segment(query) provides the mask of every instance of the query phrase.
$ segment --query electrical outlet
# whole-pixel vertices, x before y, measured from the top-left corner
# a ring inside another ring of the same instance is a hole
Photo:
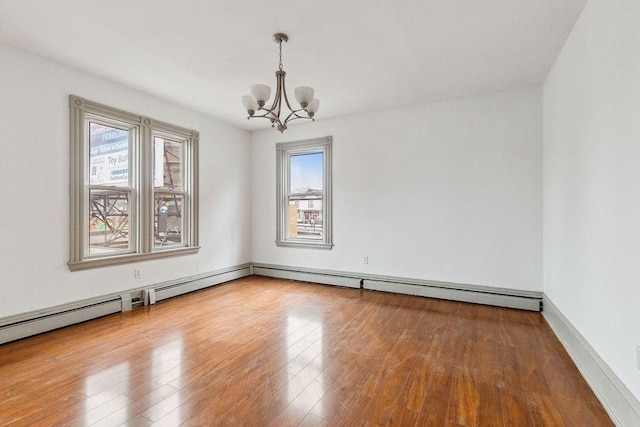
[[[141,271],[138,269],[134,269],[134,279],[140,279],[141,277]]]
[[[368,256],[364,256],[363,259],[363,264],[368,264],[369,262]]]
[[[637,347],[636,345],[637,367],[639,371],[640,369],[640,345],[638,345]]]

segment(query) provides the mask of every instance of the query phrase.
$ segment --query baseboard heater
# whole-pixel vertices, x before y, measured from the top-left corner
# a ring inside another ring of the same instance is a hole
[[[235,267],[201,275],[175,281],[165,282],[153,286],[155,297],[155,301],[159,301],[219,284],[234,280],[251,275],[250,267],[248,264],[240,267]]]
[[[419,296],[456,301],[535,311],[542,311],[542,292],[536,292],[505,288],[432,281],[389,276],[365,274],[267,264],[253,264],[253,270],[254,274],[263,276],[316,283],[334,285]]]
[[[440,299],[510,308],[533,311],[542,311],[542,296],[535,293],[523,293],[517,290],[503,289],[493,289],[485,287],[467,285],[462,288],[452,284],[436,284],[422,284],[369,280],[364,279],[362,288],[372,290],[419,296]]]
[[[122,311],[122,299],[118,296],[110,296],[103,299],[93,299],[80,301],[64,305],[10,317],[0,320],[0,344],[38,334],[100,317]]]
[[[355,277],[351,277],[344,273],[310,269],[278,266],[253,264],[253,272],[255,275],[314,283],[355,288],[360,288],[361,279]]]
[[[536,311],[542,311],[542,293],[490,287],[417,280],[398,277],[381,276],[335,271],[263,264],[245,264],[198,275],[156,284],[145,288],[136,289],[113,295],[79,301],[59,306],[0,319],[0,344],[12,341],[118,312],[130,310],[139,305],[152,303],[244,277],[254,274],[263,276],[354,288],[358,288],[466,302]]]
[[[0,319],[0,344],[20,339],[111,314],[129,310],[133,307],[144,304],[144,294],[148,296],[150,291],[154,293],[154,302],[205,288],[247,276],[251,275],[250,264],[237,266],[157,284],[144,288],[131,290],[116,294],[78,301],[71,303],[8,317]]]

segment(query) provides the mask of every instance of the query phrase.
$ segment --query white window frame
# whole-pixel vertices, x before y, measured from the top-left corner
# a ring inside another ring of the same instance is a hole
[[[68,265],[71,271],[87,269],[167,257],[197,253],[199,249],[198,242],[198,132],[120,110],[70,95],[70,255]],[[127,130],[129,134],[129,165],[130,185],[121,187],[105,187],[129,192],[131,196],[129,211],[129,251],[116,254],[89,255],[88,233],[89,213],[89,189],[97,187],[89,184],[88,170],[89,136],[89,120]],[[153,142],[155,136],[168,137],[184,144],[183,173],[183,190],[179,191],[183,198],[183,244],[166,247],[154,248],[154,197],[153,174]]]
[[[276,144],[277,161],[276,170],[277,187],[276,192],[277,201],[276,224],[276,246],[288,247],[328,249],[333,248],[332,221],[332,136],[299,141],[285,142]],[[290,164],[292,155],[309,154],[323,152],[323,197],[322,201],[323,235],[322,240],[297,237],[290,237],[288,231],[288,224],[290,180]]]

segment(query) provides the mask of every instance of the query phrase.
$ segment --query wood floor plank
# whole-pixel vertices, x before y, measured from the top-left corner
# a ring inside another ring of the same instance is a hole
[[[520,374],[520,369],[516,350],[512,347],[504,346],[498,346],[497,350],[499,355],[500,364],[502,373],[502,382],[500,386],[502,390],[501,397],[502,412],[505,426],[528,426],[532,425],[533,421],[527,396],[533,391],[526,386]]]
[[[418,415],[418,420],[415,426],[430,425],[443,425],[447,418],[448,414],[453,382],[453,376],[452,372],[433,371],[429,376],[428,384],[422,406]]]
[[[507,309],[364,290],[334,287],[253,276],[193,293],[0,346],[0,425],[89,425],[174,426],[209,425],[346,426],[359,425],[428,426],[511,426],[560,425],[611,426],[610,419],[540,314]]]

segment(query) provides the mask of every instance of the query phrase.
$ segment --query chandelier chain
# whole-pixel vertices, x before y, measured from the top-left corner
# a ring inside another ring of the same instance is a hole
[[[281,71],[283,70],[282,57],[282,41],[280,40],[278,44],[279,44],[279,71]]]

